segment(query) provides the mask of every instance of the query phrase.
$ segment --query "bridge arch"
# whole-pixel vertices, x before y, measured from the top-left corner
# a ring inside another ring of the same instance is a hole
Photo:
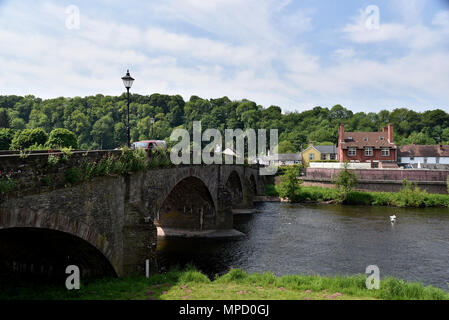
[[[235,208],[239,208],[243,201],[243,182],[238,173],[235,170],[230,173],[225,185],[226,185],[227,189],[231,192],[232,198],[232,207]]]
[[[115,276],[119,274],[113,250],[110,247],[108,242],[101,234],[85,223],[71,219],[63,215],[36,212],[26,209],[19,210],[6,211],[0,211],[0,243],[5,244],[0,247],[0,254],[7,254],[7,239],[13,239],[18,240],[14,243],[21,243],[20,239],[29,239],[25,244],[33,248],[20,247],[28,253],[39,251],[39,244],[49,246],[53,243],[57,243],[59,246],[52,246],[53,249],[60,246],[61,250],[67,249],[72,258],[64,262],[65,265],[68,261],[77,261],[82,272],[88,276],[106,275]],[[54,260],[57,256],[62,257],[65,253],[46,251],[47,259]],[[75,246],[80,246],[84,250],[73,250]],[[64,244],[70,246],[65,248]],[[92,262],[89,266],[88,260]],[[77,252],[82,254],[77,256]],[[61,261],[53,262],[60,263]]]
[[[37,280],[37,279],[53,281],[61,281],[67,277],[65,270],[70,264],[79,267],[82,280],[107,276],[118,276],[108,259],[96,248],[85,240],[68,233],[51,229],[39,228],[15,228],[0,229],[0,275],[5,275],[10,279],[18,278],[22,280],[30,279]]]
[[[254,176],[254,174],[251,174],[249,180],[250,185],[250,189],[253,195],[258,195],[256,179]]]
[[[191,175],[182,179],[175,184],[167,193],[158,211],[155,222],[158,227],[165,228],[179,229],[200,230],[204,230],[214,226],[217,212],[215,201],[209,189],[204,181],[199,176]]]

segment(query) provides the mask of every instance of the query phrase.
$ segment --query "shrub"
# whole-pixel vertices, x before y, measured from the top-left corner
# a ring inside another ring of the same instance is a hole
[[[11,145],[12,140],[14,136],[14,132],[12,129],[6,128],[1,128],[0,131],[0,150],[9,150]]]
[[[49,166],[55,166],[59,161],[59,156],[57,155],[50,154],[48,157],[47,162]]]
[[[299,168],[296,166],[293,166],[286,168],[285,173],[281,179],[282,181],[279,187],[279,195],[284,198],[288,198],[292,202],[298,200],[298,196],[300,191],[300,185],[303,181],[298,179],[299,173]]]
[[[340,192],[340,201],[345,202],[347,199],[349,193],[351,192],[353,187],[357,184],[358,180],[356,174],[355,174],[349,170],[348,169],[348,163],[346,162],[345,161],[344,168],[339,174],[335,182],[335,184]]]
[[[11,147],[12,150],[22,150],[30,147],[34,145],[44,145],[47,140],[47,133],[41,128],[36,128],[34,129],[25,129],[21,131],[17,131],[14,136],[12,140]]]
[[[279,192],[277,190],[275,185],[271,184],[267,184],[266,186],[265,184],[265,192],[267,196],[279,196]]]
[[[71,148],[76,149],[78,148],[78,144],[76,135],[72,132],[66,129],[62,128],[56,128],[51,131],[47,142],[45,145],[48,148],[55,148],[59,149],[66,148]]]
[[[421,207],[425,205],[425,199],[428,198],[428,194],[425,190],[421,190],[416,184],[413,184],[405,179],[403,181],[403,186],[399,192],[393,195],[393,202],[396,206],[403,207]]]

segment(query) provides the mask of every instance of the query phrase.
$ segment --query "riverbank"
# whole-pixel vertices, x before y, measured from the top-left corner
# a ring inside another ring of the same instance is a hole
[[[440,207],[449,208],[449,195],[437,194],[430,194],[424,191],[413,189],[404,189],[398,192],[374,192],[352,191],[349,192],[346,199],[342,204],[351,205],[386,206],[403,207],[412,207],[416,208],[423,207]],[[306,186],[300,186],[297,192],[297,202],[301,202],[308,203],[312,202],[319,203],[339,203],[341,198],[339,191],[335,188],[330,188]],[[266,191],[267,195],[272,197],[279,196],[278,186],[274,185],[266,185]]]
[[[2,288],[0,295],[0,300],[28,300],[32,299],[45,300],[172,300],[266,300],[370,300],[374,299],[393,300],[399,299],[408,300],[422,299],[431,300],[449,300],[449,294],[443,290],[429,286],[425,287],[419,283],[406,282],[392,278],[381,279],[379,290],[368,290],[365,283],[367,275],[327,277],[308,275],[289,275],[277,278],[273,273],[249,274],[239,269],[234,269],[213,281],[195,269],[191,268],[184,271],[173,270],[165,274],[158,274],[147,279],[142,277],[118,279],[103,279],[81,286],[80,290],[67,291],[63,285],[58,287],[26,287]]]

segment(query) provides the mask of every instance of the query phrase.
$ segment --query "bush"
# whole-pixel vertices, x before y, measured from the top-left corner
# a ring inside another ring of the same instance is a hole
[[[393,196],[393,202],[396,206],[403,207],[421,207],[425,206],[425,200],[430,195],[426,191],[421,190],[416,184],[413,184],[405,179],[403,181],[403,186],[401,190]]]
[[[0,131],[0,150],[9,150],[11,145],[12,140],[14,136],[14,132],[12,129],[6,128],[1,128]]]
[[[288,198],[292,202],[297,201],[299,196],[300,189],[300,185],[303,181],[298,179],[299,175],[299,167],[295,166],[290,167],[286,168],[285,173],[281,179],[282,181],[279,187],[279,195],[284,198]]]
[[[22,150],[30,147],[34,145],[43,145],[46,143],[48,135],[42,128],[37,128],[33,129],[25,129],[21,131],[17,131],[15,134],[11,144],[11,150]]]
[[[279,192],[277,190],[275,185],[271,184],[267,184],[266,186],[265,184],[265,192],[267,196],[271,196],[276,197],[274,196],[279,196]]]
[[[346,201],[349,194],[352,190],[353,187],[357,184],[358,180],[356,174],[355,174],[349,170],[348,169],[348,163],[346,162],[345,161],[344,168],[339,174],[335,182],[335,184],[340,192],[340,201],[344,202]]]
[[[56,149],[69,148],[76,149],[78,148],[78,144],[76,135],[72,132],[66,129],[62,128],[59,128],[52,130],[50,134],[47,143],[44,145],[48,148],[58,148]]]

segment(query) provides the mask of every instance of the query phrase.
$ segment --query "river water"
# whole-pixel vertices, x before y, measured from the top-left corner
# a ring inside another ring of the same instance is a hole
[[[430,208],[422,209],[408,209],[380,207],[324,205],[309,205],[274,203],[262,203],[257,206],[258,213],[251,215],[239,215],[234,217],[234,227],[248,236],[237,240],[159,239],[158,248],[159,265],[166,269],[173,265],[183,266],[187,263],[191,263],[210,276],[227,272],[231,268],[240,268],[250,272],[271,271],[277,275],[296,274],[313,274],[328,275],[364,273],[367,265],[378,265],[381,277],[392,276],[407,280],[418,281],[449,290],[449,209]],[[398,217],[397,222],[393,225],[388,217],[394,214]]]

